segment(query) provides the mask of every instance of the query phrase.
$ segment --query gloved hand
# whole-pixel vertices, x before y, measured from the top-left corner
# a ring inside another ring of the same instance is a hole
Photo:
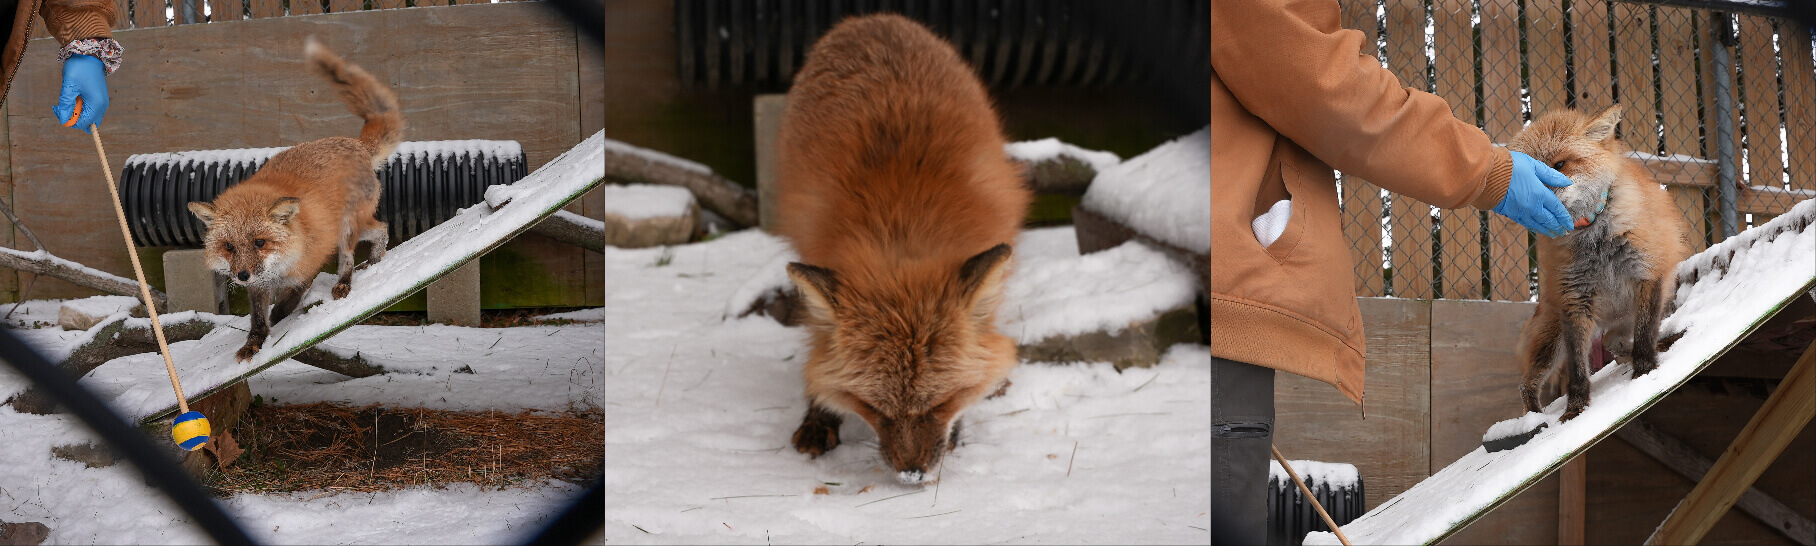
[[[1526,227],[1530,230],[1551,237],[1557,237],[1574,230],[1574,223],[1570,214],[1553,191],[1548,188],[1560,188],[1569,186],[1572,182],[1568,177],[1537,160],[1518,151],[1512,151],[1513,169],[1506,195],[1502,201],[1492,210]]]
[[[59,124],[66,124],[72,115],[77,97],[82,99],[82,109],[74,126],[89,133],[91,125],[99,125],[108,106],[108,99],[105,68],[101,60],[89,55],[72,55],[64,62],[62,85],[58,104],[52,110]]]

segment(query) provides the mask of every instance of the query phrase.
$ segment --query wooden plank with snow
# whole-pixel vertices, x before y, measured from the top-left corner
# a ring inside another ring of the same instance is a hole
[[[273,326],[269,340],[250,362],[237,362],[233,352],[244,343],[249,317],[238,317],[199,341],[171,344],[171,355],[190,400],[197,400],[239,382],[294,355],[428,286],[431,282],[527,230],[602,182],[604,175],[604,138],[602,130],[514,184],[490,187],[487,192],[488,203],[504,203],[495,209],[487,204],[468,207],[453,218],[391,249],[384,260],[353,275],[351,294],[345,299],[322,301]],[[134,420],[148,422],[171,414],[177,405],[164,386],[154,381],[145,381],[110,398],[109,404]],[[304,302],[322,298],[324,284],[318,282]]]
[[[1629,363],[1611,363],[1591,376],[1592,396],[1589,406],[1573,420],[1547,427],[1522,447],[1491,453],[1479,448],[1343,528],[1355,544],[1432,544],[1451,536],[1551,473],[1649,408],[1723,354],[1794,299],[1805,297],[1816,284],[1816,200],[1806,201],[1766,225],[1748,230],[1686,260],[1677,267],[1677,310],[1661,322],[1661,339],[1671,343],[1660,355],[1657,370],[1633,379]],[[1305,544],[1336,544],[1335,535],[1314,532],[1306,537]],[[1548,419],[1561,414],[1566,401],[1561,398],[1543,408]]]

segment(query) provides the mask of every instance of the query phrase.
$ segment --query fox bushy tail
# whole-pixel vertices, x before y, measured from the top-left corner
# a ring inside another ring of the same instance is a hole
[[[380,168],[400,143],[405,125],[397,99],[393,91],[357,65],[347,62],[332,52],[311,35],[305,43],[306,63],[312,71],[328,79],[352,112],[366,120],[358,139],[376,151],[372,161],[375,169]]]

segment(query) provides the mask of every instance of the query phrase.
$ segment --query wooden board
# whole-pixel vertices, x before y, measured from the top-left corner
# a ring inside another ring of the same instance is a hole
[[[162,27],[168,25],[168,20],[165,15],[166,0],[132,0],[134,13],[132,14],[133,28],[137,29],[146,28]],[[111,104],[109,114],[113,112]]]
[[[130,12],[131,0],[115,0],[116,17],[112,28],[116,30],[123,30],[131,28],[132,24],[130,16]],[[44,30],[40,16],[34,24],[31,36],[36,37],[43,37],[47,35]]]
[[[1614,102],[1613,81],[1610,62],[1608,21],[1609,7],[1605,0],[1578,0],[1572,3],[1572,35],[1575,72],[1574,79],[1577,106],[1585,108],[1604,107]]]
[[[1657,11],[1658,21],[1660,100],[1662,106],[1664,139],[1663,143],[1665,155],[1679,154],[1694,157],[1701,156],[1699,98],[1696,79],[1695,48],[1696,31],[1692,12],[1682,9],[1662,9]]]
[[[1337,393],[1329,384],[1287,373],[1275,374],[1276,412],[1274,442],[1287,458],[1356,464],[1366,484],[1367,507],[1374,508],[1427,476],[1429,455],[1429,346],[1430,302],[1392,298],[1359,298],[1369,350],[1366,372],[1366,420],[1359,407]]]
[[[1394,194],[1392,198],[1389,214],[1392,236],[1393,295],[1397,297],[1428,299],[1432,297],[1432,235],[1431,206],[1404,195]],[[1427,74],[1427,58],[1425,54],[1425,8],[1423,0],[1389,0],[1387,4],[1387,40],[1389,66],[1404,86],[1423,91],[1429,89]]]
[[[290,15],[308,15],[325,13],[322,4],[322,0],[289,0]]]
[[[113,166],[132,153],[281,146],[322,137],[355,134],[360,125],[319,78],[302,69],[301,46],[304,35],[320,35],[330,47],[397,89],[409,128],[405,139],[495,139],[521,142],[532,170],[579,141],[576,38],[573,27],[538,3],[512,3],[402,10],[376,10],[316,17],[269,19],[116,32],[116,37],[141,63],[109,77],[114,93],[104,135]],[[91,196],[105,187],[87,135],[53,126],[34,110],[11,112],[13,171],[21,216],[57,253],[116,274],[131,272],[118,234],[92,228],[93,219],[111,217],[110,205]],[[551,277],[545,282],[516,283],[511,290],[536,292],[535,301],[582,305],[588,280],[583,249],[525,237],[506,245]],[[54,45],[42,41],[29,46],[10,99],[27,104],[51,104],[57,91]],[[48,278],[33,291],[43,298],[87,296],[94,292]]]
[[[1786,136],[1789,154],[1788,161],[1792,187],[1798,189],[1816,189],[1816,69],[1813,65],[1809,28],[1796,25],[1785,25],[1781,35],[1784,80]]]
[[[1739,15],[1740,30],[1739,43],[1739,59],[1746,74],[1744,85],[1746,136],[1748,173],[1741,185],[1762,185],[1775,188],[1783,186],[1784,159],[1781,150],[1779,96],[1777,57],[1773,50],[1774,29],[1771,21],[1763,17]]]
[[[241,20],[244,16],[245,6],[243,0],[207,0],[210,11],[208,15],[209,22],[224,22]]]
[[[9,207],[14,203],[13,188],[13,180],[10,167],[10,150],[0,150],[0,195]],[[16,270],[0,268],[0,295],[7,295],[7,301],[20,301],[21,275]],[[10,248],[21,248],[19,242],[24,241],[27,248],[31,243],[9,222],[5,230],[0,230],[0,243]],[[0,142],[5,142],[9,140],[6,121],[0,118]],[[4,116],[5,110],[9,108],[4,102],[0,102],[0,116]]]
[[[1615,25],[1615,58],[1617,65],[1618,100],[1623,106],[1623,118],[1619,125],[1619,134],[1631,149],[1652,153],[1657,153],[1658,145],[1654,82],[1654,72],[1650,61],[1654,53],[1649,28],[1651,21],[1649,6],[1616,1],[1613,5],[1612,15]]]
[[[1484,129],[1494,142],[1507,142],[1523,125],[1520,98],[1521,79],[1520,73],[1518,5],[1512,0],[1483,0],[1481,4],[1484,125]],[[1488,274],[1494,300],[1524,301],[1530,296],[1528,242],[1528,230],[1500,215],[1490,213],[1488,217],[1490,270]]]
[[[1558,473],[1559,482],[1558,516],[1558,544],[1568,546],[1580,546],[1584,544],[1585,534],[1586,456],[1580,455],[1570,460]]]
[[[1433,2],[1435,92],[1447,101],[1457,119],[1480,123],[1476,111],[1477,101],[1474,71],[1475,42],[1471,20],[1474,9],[1472,3],[1464,0],[1437,0]],[[1443,263],[1442,297],[1478,299],[1485,297],[1482,271],[1481,212],[1472,208],[1440,211],[1442,240],[1439,260]]]
[[[364,0],[329,0],[329,10],[333,13],[341,13],[364,10]]]
[[[285,9],[281,0],[247,0],[249,7],[249,13],[248,18],[262,18],[281,17],[285,15]]]
[[[1531,96],[1531,107],[1534,117],[1550,111],[1568,108],[1570,100],[1566,51],[1568,44],[1565,33],[1565,16],[1561,3],[1557,0],[1527,0],[1525,12],[1527,19],[1526,26],[1528,77]]]
[[[1556,530],[1558,497],[1560,489],[1559,476],[1546,477],[1489,513],[1464,528],[1451,537],[1439,543],[1448,546],[1471,546],[1491,544],[1528,544],[1537,545],[1556,544],[1557,534]]]

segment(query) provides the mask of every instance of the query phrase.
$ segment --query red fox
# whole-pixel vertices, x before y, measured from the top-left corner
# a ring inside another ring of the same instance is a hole
[[[1017,360],[1015,343],[995,329],[995,313],[1011,260],[1011,248],[1032,197],[1006,154],[1000,123],[983,86],[950,45],[919,24],[897,15],[873,15],[841,21],[813,46],[788,96],[780,128],[777,232],[789,240],[804,263],[790,263],[787,271],[808,311],[810,355],[804,366],[807,414],[791,440],[797,450],[815,457],[838,446],[841,412],[858,415],[876,431],[883,456],[904,483],[921,483],[956,443],[959,414],[1003,384]]]
[[[1529,411],[1540,411],[1539,388],[1560,363],[1564,366],[1567,407],[1559,421],[1572,419],[1588,405],[1590,390],[1589,365],[1598,338],[1612,356],[1631,358],[1633,378],[1656,369],[1658,326],[1675,296],[1674,267],[1691,254],[1686,219],[1640,161],[1624,156],[1625,149],[1613,135],[1622,111],[1617,104],[1593,118],[1576,110],[1550,112],[1538,117],[1511,141],[1509,148],[1542,160],[1574,180],[1557,194],[1575,219],[1577,230],[1560,238],[1538,238],[1539,296],[1535,315],[1523,326],[1516,357],[1527,366],[1521,388],[1522,400]]]
[[[380,262],[388,244],[387,225],[374,217],[382,188],[374,173],[397,148],[405,125],[395,94],[360,67],[342,60],[312,37],[307,40],[305,52],[309,69],[329,79],[351,111],[366,121],[358,138],[332,137],[303,143],[278,153],[248,179],[225,190],[210,203],[190,202],[187,208],[207,225],[205,245],[209,267],[248,289],[252,310],[251,326],[246,343],[235,355],[245,362],[258,352],[273,325],[294,311],[315,276],[331,255],[338,253],[338,280],[331,294],[337,300],[349,293],[355,245],[364,240],[371,243],[369,263]]]

